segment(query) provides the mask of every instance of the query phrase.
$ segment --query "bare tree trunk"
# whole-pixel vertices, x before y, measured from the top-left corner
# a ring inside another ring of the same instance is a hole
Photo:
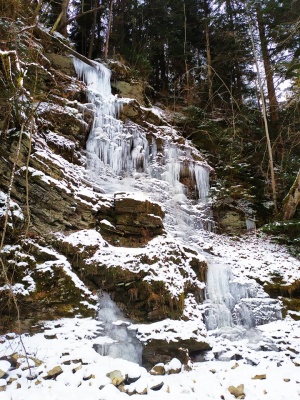
[[[207,67],[208,92],[209,102],[211,109],[213,109],[213,93],[212,74],[212,68],[211,51],[210,44],[209,23],[208,19],[209,15],[209,12],[207,0],[205,0],[204,5],[205,21],[205,25],[206,45]]]
[[[264,97],[263,88],[259,67],[258,59],[255,46],[253,30],[250,20],[249,13],[248,16],[248,22],[251,41],[254,58],[257,72],[258,86],[261,98],[262,106],[262,111],[264,123],[266,140],[267,141],[267,145],[269,160],[269,165],[271,177],[272,197],[273,195],[274,210],[277,215],[278,212],[277,201],[276,184],[274,168],[273,155],[271,143],[270,138],[268,122],[267,118],[267,114],[266,105]]]
[[[275,90],[273,75],[268,47],[267,46],[267,42],[265,28],[263,22],[261,10],[258,5],[256,16],[257,16],[257,20],[260,39],[261,50],[263,58],[264,67],[266,78],[267,88],[269,103],[270,118],[272,125],[273,129],[278,130],[279,112],[279,108]]]
[[[234,90],[232,91],[238,105],[242,105],[243,103],[242,92],[242,83],[241,70],[240,66],[239,61],[235,61],[234,63],[233,74],[233,81],[234,85],[233,86]],[[238,36],[238,34],[236,30],[234,12],[234,5],[231,0],[226,0],[226,12],[228,15],[230,23],[229,28],[229,30],[233,32],[234,38],[234,42],[236,43],[236,39]]]
[[[90,43],[89,45],[88,58],[92,58],[93,51],[95,38],[96,28],[97,17],[97,13],[96,9],[98,4],[98,0],[94,0],[94,7],[93,7],[95,10],[93,15],[93,19],[92,26]]]
[[[59,28],[62,29],[68,25],[72,22],[86,15],[94,12],[99,10],[103,10],[104,7],[102,5],[94,9],[88,10],[77,15],[69,19],[66,22],[62,23],[64,24],[60,23]]]
[[[110,32],[112,23],[113,13],[113,4],[114,0],[110,0],[110,4],[109,17],[108,26],[107,30],[106,39],[104,55],[104,59],[107,60],[109,44]]]
[[[38,0],[38,4],[37,4],[36,8],[32,17],[32,23],[35,24],[42,5],[43,0]]]
[[[61,11],[50,32],[50,34],[53,34],[55,30],[60,30],[61,33],[66,37],[67,37],[67,28],[66,21],[68,20],[67,15],[67,11],[70,0],[62,0]]]
[[[287,195],[283,201],[283,206],[281,214],[282,214],[282,219],[285,220],[289,220],[293,217],[296,212],[297,208],[300,203],[300,169],[295,180]]]
[[[187,37],[187,26],[186,7],[184,2],[183,6],[184,18],[184,57],[185,65],[186,83],[186,88],[187,96],[186,96],[188,105],[190,102],[190,94],[189,75],[189,71],[188,67],[186,51]]]

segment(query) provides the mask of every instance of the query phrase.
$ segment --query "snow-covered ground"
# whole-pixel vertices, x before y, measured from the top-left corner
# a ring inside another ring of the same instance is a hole
[[[181,371],[175,374],[153,375],[137,364],[123,359],[104,356],[96,352],[97,344],[114,342],[112,338],[103,337],[103,326],[101,322],[91,318],[72,318],[43,323],[40,333],[33,335],[22,335],[22,342],[14,333],[0,337],[0,369],[7,373],[0,380],[0,387],[6,387],[5,391],[0,392],[0,400],[33,400],[43,398],[47,400],[59,400],[63,398],[99,400],[125,399],[132,393],[131,398],[138,398],[143,393],[147,398],[168,399],[234,399],[235,395],[229,392],[239,387],[236,396],[243,394],[247,400],[291,400],[300,398],[300,322],[287,318],[249,329],[239,326],[207,331],[208,340],[212,346],[212,350],[199,355],[189,364],[190,370],[186,370],[185,366],[181,366]],[[280,270],[286,280],[299,277],[299,261],[289,256],[283,247],[270,243],[268,239],[259,237],[254,234],[240,237],[238,241],[209,233],[202,232],[204,237],[197,236],[197,246],[220,257],[231,266],[234,275],[241,276],[240,271],[246,271],[246,275],[251,277],[272,276],[273,271]],[[185,306],[185,318],[180,321],[166,320],[151,324],[135,324],[130,327],[136,330],[141,340],[157,339],[172,340],[180,332],[181,337],[191,337],[191,333],[198,329],[203,333],[205,329],[201,316],[201,306],[198,310],[192,298],[187,298]],[[118,389],[107,375],[117,369],[125,381]],[[25,355],[25,348],[31,368],[29,372]],[[14,353],[16,363],[11,362]],[[55,366],[54,376],[50,376]],[[10,364],[4,360],[6,356]]]
[[[202,362],[192,362],[190,371],[185,371],[183,366],[180,373],[153,376],[143,368],[131,362],[100,355],[92,347],[100,341],[97,333],[100,324],[92,319],[73,318],[44,323],[44,332],[32,336],[26,335],[22,336],[22,346],[19,338],[11,334],[0,338],[0,353],[1,357],[16,353],[17,368],[11,367],[0,381],[0,388],[9,381],[13,383],[6,386],[6,391],[0,392],[0,400],[35,400],[43,398],[45,400],[60,400],[66,398],[75,400],[85,398],[91,400],[115,400],[128,398],[128,394],[120,391],[107,375],[117,369],[124,378],[129,377],[133,383],[129,380],[122,390],[136,392],[131,398],[139,398],[142,392],[147,398],[166,399],[232,399],[236,398],[228,390],[231,386],[236,387],[244,384],[242,392],[248,400],[264,399],[269,400],[297,400],[300,395],[300,325],[289,318],[262,326],[252,331],[244,332],[244,337],[236,341],[226,340],[226,329],[221,336],[214,337],[214,332],[210,334],[213,347]],[[49,377],[49,372],[55,368],[58,374],[55,379]],[[5,361],[0,361],[0,371],[8,367]],[[30,369],[26,360],[23,345],[27,352]],[[220,360],[214,359],[217,354]],[[154,389],[161,386],[159,390]]]

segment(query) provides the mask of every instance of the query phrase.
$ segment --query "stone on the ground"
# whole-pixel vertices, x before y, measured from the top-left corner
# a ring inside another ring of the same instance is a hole
[[[244,389],[244,385],[242,384],[236,387],[234,386],[230,386],[228,389],[228,390],[235,398],[240,399],[244,399],[245,397]]]
[[[7,383],[5,379],[0,379],[0,392],[2,392],[6,390]]]
[[[118,386],[124,382],[126,378],[119,370],[115,370],[111,372],[106,374],[107,377],[111,379],[113,385],[117,387]]]
[[[166,364],[165,369],[168,375],[169,374],[176,374],[181,372],[182,364],[177,358],[173,358],[170,362]]]
[[[79,364],[75,366],[72,370],[73,373],[75,373],[81,369],[82,369],[82,364],[81,363],[77,363]]]
[[[11,367],[11,365],[9,361],[4,360],[0,360],[0,379],[4,377],[7,373]]]
[[[165,375],[166,372],[165,367],[163,363],[158,363],[160,364],[156,364],[150,371],[150,374],[153,375]]]
[[[262,380],[266,379],[266,374],[259,374],[261,375],[256,375],[251,379],[256,380]]]
[[[164,384],[164,382],[160,382],[151,386],[150,387],[151,390],[156,391],[160,390],[163,386]]]
[[[62,366],[57,366],[55,367],[46,373],[48,374],[42,378],[46,379],[54,379],[59,375],[62,373],[63,373],[63,371],[61,367]]]

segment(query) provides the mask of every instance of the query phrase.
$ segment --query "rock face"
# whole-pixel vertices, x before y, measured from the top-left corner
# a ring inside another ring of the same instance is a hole
[[[118,193],[114,195],[113,209],[109,211],[109,219],[104,219],[99,221],[100,230],[104,238],[110,243],[116,246],[126,246],[130,247],[135,246],[140,246],[146,244],[150,239],[163,233],[163,221],[164,213],[159,205],[152,202],[146,199],[140,199],[132,197],[128,194],[124,193]]]
[[[228,234],[238,234],[246,232],[246,224],[245,215],[242,211],[235,207],[231,207],[224,205],[226,206],[221,206],[214,210],[214,213],[220,232],[224,232]]]
[[[159,236],[146,244],[143,238],[144,246],[140,248],[125,248],[120,251],[118,247],[110,245],[103,237],[94,230],[85,230],[64,237],[59,235],[56,240],[56,246],[72,263],[73,267],[84,280],[93,284],[95,288],[107,291],[120,308],[134,321],[158,321],[167,317],[177,318],[182,315],[186,295],[193,292],[200,303],[203,298],[203,291],[204,285],[202,279],[206,278],[206,262],[186,246],[182,247],[174,243],[169,237]],[[172,294],[174,288],[172,279],[180,281],[180,288],[176,289],[177,295]],[[173,270],[173,277],[167,281],[168,270]],[[157,279],[156,267],[160,267],[161,279]],[[160,209],[156,206],[146,202],[147,207]],[[136,206],[144,207],[142,203],[135,201]],[[156,251],[160,247],[163,257]],[[115,238],[115,233],[110,237]],[[131,235],[128,240],[133,240]],[[167,276],[164,282],[163,276]],[[124,259],[124,250],[126,255]]]
[[[84,289],[84,283],[92,290],[107,290],[123,310],[136,321],[156,321],[167,317],[176,318],[181,316],[187,292],[197,293],[198,302],[202,299],[206,268],[205,262],[190,250],[182,249],[169,242],[162,257],[152,251],[152,256],[142,251],[132,254],[127,265],[110,246],[128,248],[146,248],[153,239],[161,237],[157,245],[166,239],[163,222],[164,212],[159,205],[146,198],[138,197],[123,193],[105,195],[99,186],[86,178],[86,159],[83,151],[94,119],[95,106],[87,102],[84,85],[75,79],[73,66],[60,41],[37,29],[32,34],[27,29],[21,32],[18,43],[20,56],[23,62],[28,64],[28,73],[19,94],[24,90],[28,99],[20,116],[27,115],[28,120],[17,120],[13,110],[7,108],[7,101],[13,94],[7,88],[0,100],[0,107],[5,115],[5,122],[1,123],[0,200],[0,224],[5,227],[4,247],[1,251],[1,256],[12,284],[16,286],[17,300],[21,300],[20,310],[27,326],[33,317],[46,319],[61,316],[70,316],[77,312],[85,313],[85,301],[90,305],[85,314],[90,315],[94,313],[92,306],[95,301],[91,291]],[[133,85],[136,99],[124,104],[122,120],[143,120],[160,125],[161,121],[159,115],[140,106],[143,93],[141,84]],[[84,247],[61,240],[75,233],[90,231],[95,235],[101,234],[101,253],[98,258],[99,244],[86,243]],[[177,277],[182,277],[182,286],[174,290],[174,283],[165,284],[162,279],[157,279],[153,266],[159,264],[162,271],[173,268]],[[128,71],[117,64],[114,69],[120,76],[116,89],[122,97],[130,94]],[[0,298],[2,329],[7,329],[7,325],[16,313],[12,304],[6,301],[7,295]],[[12,78],[17,88],[18,76],[17,58],[11,53],[4,55],[12,65]],[[105,248],[110,250],[115,264],[110,263],[103,252]],[[32,52],[24,50],[26,43],[35,43]],[[157,152],[163,152],[163,145],[157,139]],[[6,37],[5,24],[1,26],[1,36]],[[5,279],[0,276],[0,286],[5,287]],[[10,198],[6,195],[11,185]],[[5,289],[2,294],[8,295],[9,291]],[[151,124],[151,131],[157,129]],[[34,123],[29,125],[30,117]],[[78,284],[77,279],[85,281]]]
[[[167,342],[163,340],[152,340],[144,346],[143,355],[143,365],[149,368],[153,366],[156,362],[159,367],[159,362],[169,363],[175,356],[181,364],[188,364],[187,354],[194,352],[199,352],[211,349],[210,345],[205,340],[201,341],[190,338],[191,339],[184,340],[178,337],[178,341],[169,341]],[[176,368],[173,368],[171,364],[171,368],[164,367],[166,373],[179,373],[175,372]],[[153,369],[156,372],[160,372],[156,365]]]

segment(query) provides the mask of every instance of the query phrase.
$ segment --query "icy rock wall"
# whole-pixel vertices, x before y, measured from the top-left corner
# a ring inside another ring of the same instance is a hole
[[[182,202],[187,193],[186,187],[181,182],[181,177],[187,163],[190,178],[195,184],[195,189],[201,201],[205,201],[208,195],[209,187],[209,168],[203,164],[194,160],[189,149],[184,146],[172,143],[171,139],[163,138],[163,144],[158,152],[155,135],[149,138],[141,127],[133,123],[125,125],[117,118],[123,103],[129,99],[119,99],[111,93],[110,79],[111,73],[104,65],[95,62],[95,68],[88,65],[77,59],[74,59],[74,66],[79,77],[87,83],[89,101],[94,104],[95,112],[94,124],[87,142],[88,168],[97,176],[106,175],[125,178],[132,176],[137,172],[146,174],[153,178],[161,180],[170,184],[172,194]]]
[[[229,266],[214,259],[211,259],[208,265],[208,269],[206,287],[205,313],[204,313],[207,329],[211,330],[225,327],[242,326],[246,328],[250,328],[271,322],[281,318],[281,308],[278,300],[272,299],[263,291],[262,287],[253,280],[234,277]]]
[[[135,331],[130,331],[128,328],[129,323],[120,310],[107,293],[103,292],[99,296],[97,320],[101,323],[98,339],[100,343],[94,344],[95,350],[103,356],[109,356],[113,358],[121,358],[136,363],[141,364],[142,360],[142,343],[136,338]]]

